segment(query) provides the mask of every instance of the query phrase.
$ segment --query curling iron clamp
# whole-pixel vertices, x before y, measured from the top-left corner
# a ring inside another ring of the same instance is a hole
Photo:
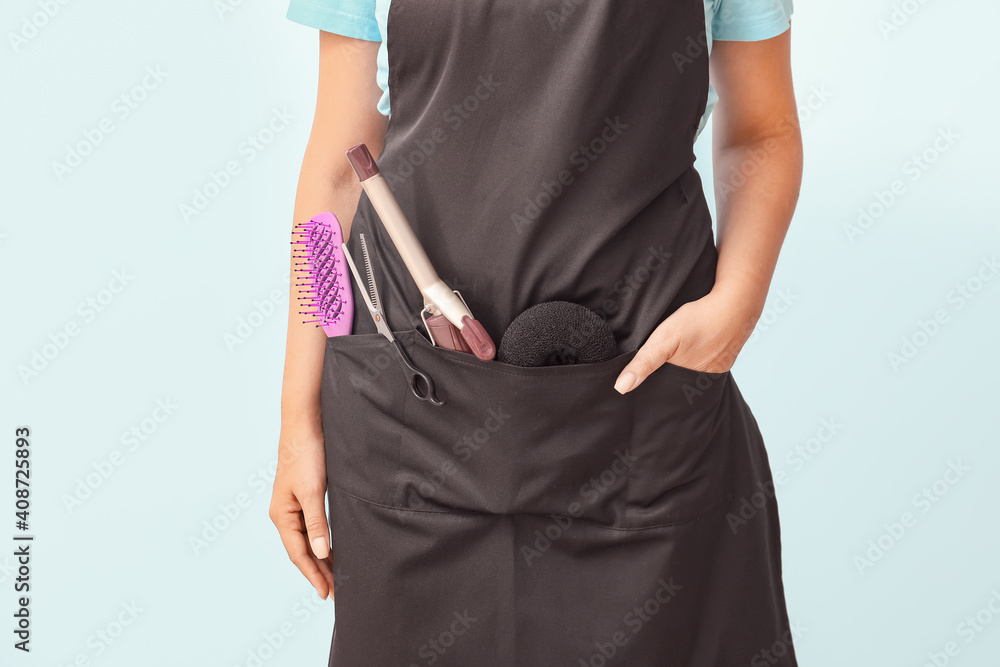
[[[439,278],[429,259],[366,145],[361,143],[348,150],[346,154],[365,191],[424,299],[424,306],[421,317],[433,345],[473,354],[482,361],[489,361],[495,357],[496,347],[481,323],[475,319],[458,291],[450,288]]]

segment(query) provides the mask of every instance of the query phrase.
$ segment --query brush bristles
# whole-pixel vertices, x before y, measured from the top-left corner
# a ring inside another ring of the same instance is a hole
[[[292,263],[304,274],[295,285],[304,296],[298,297],[304,310],[299,311],[299,315],[316,316],[316,320],[304,320],[303,324],[316,322],[318,326],[327,326],[333,324],[342,316],[345,300],[341,293],[344,287],[335,255],[338,245],[335,240],[333,231],[328,223],[311,221],[297,223],[293,232],[293,260],[301,260]]]

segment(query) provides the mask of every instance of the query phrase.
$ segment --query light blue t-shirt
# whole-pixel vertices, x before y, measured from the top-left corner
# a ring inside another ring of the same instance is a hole
[[[383,92],[377,109],[387,117],[390,113],[390,92],[388,88],[388,61],[385,37],[390,0],[291,0],[286,17],[292,21],[325,31],[359,39],[382,42],[377,57],[377,82]],[[739,41],[756,41],[772,38],[789,29],[794,0],[704,0],[706,19],[706,33],[709,52],[714,40]],[[716,92],[710,85],[706,110],[698,130],[699,135],[719,98]]]

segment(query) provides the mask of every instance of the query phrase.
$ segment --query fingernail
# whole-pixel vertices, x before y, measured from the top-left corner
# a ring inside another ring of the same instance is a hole
[[[315,555],[322,558],[326,557],[326,538],[323,536],[312,539],[312,547]]]
[[[630,371],[626,371],[620,375],[614,386],[615,390],[622,394],[626,393],[628,391],[635,385],[635,376]]]

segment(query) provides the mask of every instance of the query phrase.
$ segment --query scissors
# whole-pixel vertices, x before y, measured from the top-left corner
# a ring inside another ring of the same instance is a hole
[[[434,383],[431,377],[415,367],[402,346],[394,336],[386,321],[375,282],[366,242],[364,235],[359,234],[360,240],[367,277],[369,292],[365,302],[379,333],[392,343],[396,350],[404,367],[411,390],[418,399],[427,401],[436,406],[444,405],[444,402],[436,397]],[[362,280],[350,254],[344,244],[342,248],[352,274],[360,287]]]

